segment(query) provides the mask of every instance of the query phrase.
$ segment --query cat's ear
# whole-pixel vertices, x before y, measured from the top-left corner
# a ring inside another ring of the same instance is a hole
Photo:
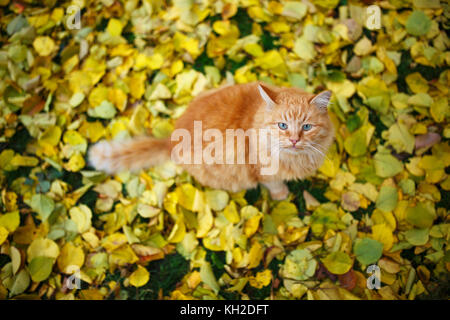
[[[267,88],[265,88],[260,84],[258,84],[258,88],[261,98],[265,101],[267,109],[267,110],[271,110],[275,105],[275,103],[269,96]]]
[[[311,101],[310,104],[312,104],[316,106],[319,110],[324,111],[328,108],[327,107],[329,104],[332,93],[331,91],[323,91],[315,96]]]

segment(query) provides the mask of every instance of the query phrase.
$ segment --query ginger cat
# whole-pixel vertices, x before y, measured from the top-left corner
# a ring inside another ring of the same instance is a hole
[[[256,187],[259,182],[269,189],[272,199],[277,200],[285,199],[290,194],[284,180],[302,179],[313,174],[321,164],[329,147],[333,141],[334,131],[327,109],[331,95],[329,90],[316,95],[305,92],[297,88],[281,88],[258,82],[222,87],[202,93],[192,101],[183,115],[176,121],[174,133],[171,138],[161,139],[150,137],[141,137],[123,141],[101,141],[91,148],[89,154],[90,163],[97,169],[112,173],[128,170],[137,170],[159,164],[170,159],[179,164],[202,185],[233,192]],[[234,144],[234,136],[229,146],[225,139],[228,130],[254,130],[256,139],[244,135],[245,145]],[[264,159],[269,159],[269,163],[274,164],[276,160],[276,171],[263,173]],[[181,149],[180,136],[190,135],[186,149]],[[267,130],[267,142],[258,145],[256,141],[265,141],[261,130]],[[235,161],[238,156],[245,158],[245,163]],[[202,160],[202,156],[209,155],[213,160]],[[198,136],[199,124],[202,131]],[[254,152],[253,162],[249,160]]]

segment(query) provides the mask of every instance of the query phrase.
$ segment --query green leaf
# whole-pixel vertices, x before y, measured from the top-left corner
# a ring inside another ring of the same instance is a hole
[[[295,41],[293,51],[302,59],[308,62],[314,59],[316,55],[316,51],[312,42],[308,41],[305,37],[300,37]]]
[[[412,153],[414,149],[415,145],[415,139],[413,135],[409,131],[407,127],[402,123],[396,123],[390,127],[388,133],[387,139],[390,146],[391,144],[398,153],[404,152]]]
[[[23,28],[28,26],[29,25],[27,20],[24,16],[20,14],[15,17],[9,22],[6,28],[8,35],[10,35],[10,36],[19,31]]]
[[[415,36],[419,36],[427,34],[431,27],[431,19],[422,11],[414,11],[408,18],[405,26],[408,33]]]
[[[30,284],[30,277],[27,271],[28,270],[22,269],[15,277],[13,281],[13,283],[10,289],[10,296],[14,296],[22,293],[27,289]]]
[[[400,161],[390,154],[378,152],[374,157],[374,163],[376,174],[381,177],[386,178],[394,176],[403,171],[403,165]]]
[[[113,119],[116,114],[117,111],[112,103],[106,100],[103,100],[101,104],[94,108],[88,109],[87,114],[88,112],[88,115],[94,118],[109,119]]]
[[[296,206],[292,203],[285,201],[281,201],[275,206],[271,212],[271,215],[272,219],[276,226],[277,226],[281,223],[287,221],[293,217],[297,216],[298,212],[298,210]]]
[[[209,205],[212,210],[216,211],[220,211],[224,209],[227,205],[229,200],[229,196],[227,192],[220,190],[213,190],[209,191],[205,192],[206,201]]]
[[[298,87],[304,89],[306,88],[306,79],[301,74],[297,73],[290,73],[288,76],[289,82],[293,85],[291,86]]]
[[[450,231],[450,224],[446,223],[441,223],[443,224],[438,224],[433,226],[430,231],[430,236],[434,237],[435,238],[442,238],[448,235]]]
[[[408,99],[408,104],[409,104],[420,107],[431,107],[434,102],[433,98],[428,94],[426,93],[421,92],[414,95],[409,98]]]
[[[219,292],[220,288],[218,283],[217,282],[209,262],[204,262],[201,267],[200,270],[200,276],[201,280],[213,290],[216,294]]]
[[[368,238],[364,238],[362,239],[357,239],[354,246],[353,250],[357,259],[360,263],[364,265],[368,265],[372,264],[376,262],[381,258],[383,250],[383,244],[376,240]]]
[[[41,218],[42,221],[46,221],[53,211],[55,207],[55,204],[53,200],[47,196],[42,194],[37,194],[33,195],[29,204],[34,211],[38,213]]]
[[[28,267],[31,277],[31,279],[35,282],[40,282],[46,280],[50,275],[52,271],[53,265],[55,261],[55,259],[47,257],[41,256],[42,257],[37,257],[33,259],[30,263]]]
[[[428,242],[430,229],[428,228],[422,229],[418,229],[414,228],[414,229],[407,230],[405,233],[405,237],[407,241],[411,244],[415,246],[419,246],[424,245]]]
[[[386,212],[392,211],[396,206],[398,201],[398,196],[397,189],[391,186],[383,186],[381,188],[376,201],[376,208],[377,208]]]
[[[291,251],[287,257],[286,257],[284,265],[280,268],[280,274],[285,278],[297,280],[306,280],[314,275],[317,266],[317,262],[312,255],[309,250],[305,249],[296,249],[298,250]]]
[[[76,107],[80,105],[83,101],[85,98],[85,97],[84,93],[80,92],[76,92],[71,98],[69,101],[69,103],[72,107]]]
[[[152,130],[152,134],[157,138],[163,138],[170,137],[170,135],[174,129],[174,128],[171,122],[169,121],[158,121],[154,126]]]
[[[16,247],[12,246],[10,248],[10,253],[12,268],[13,274],[16,274],[19,269],[21,265],[22,259],[20,252]]]
[[[338,275],[347,273],[351,268],[353,264],[353,260],[351,259],[349,255],[341,251],[337,251],[328,255],[324,258],[322,260],[323,263],[327,269],[329,271],[334,274]]]
[[[404,179],[399,182],[399,186],[401,187],[403,193],[412,196],[414,196],[415,192],[415,184],[413,180],[411,179]]]
[[[293,1],[288,1],[284,3],[284,5],[283,10],[281,14],[284,16],[287,16],[295,19],[300,20],[305,16],[308,8],[307,5],[301,2]]]
[[[355,115],[351,115],[347,118],[346,123],[347,127],[351,133],[352,132],[356,130],[356,129],[360,127],[361,123],[361,120],[357,114],[353,114]]]
[[[436,217],[434,210],[434,208],[429,208],[431,207],[420,202],[414,207],[409,207],[406,211],[406,220],[413,225],[419,228],[428,228],[432,226],[433,222]]]
[[[366,130],[363,130],[363,128],[360,128],[354,132],[349,136],[345,139],[344,146],[345,149],[349,155],[353,157],[357,157],[361,156],[365,154],[367,150],[366,135]]]

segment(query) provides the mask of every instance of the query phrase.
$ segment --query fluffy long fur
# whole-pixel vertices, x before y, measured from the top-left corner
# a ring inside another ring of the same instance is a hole
[[[91,165],[97,169],[111,174],[126,170],[135,171],[156,165],[170,159],[170,143],[169,139],[159,139],[146,136],[119,141],[101,141],[89,149],[89,161]]]
[[[227,86],[202,93],[193,100],[183,115],[176,121],[175,129],[186,129],[194,137],[194,121],[202,121],[202,129],[218,129],[225,138],[226,129],[251,129],[267,128],[278,131],[280,122],[288,123],[289,129],[280,131],[277,146],[280,152],[279,170],[275,175],[260,175],[261,164],[186,164],[180,163],[182,167],[200,183],[209,187],[228,190],[234,192],[255,187],[260,183],[266,186],[274,199],[284,199],[288,194],[288,190],[282,181],[296,179],[302,179],[313,174],[321,164],[326,153],[333,140],[334,130],[326,109],[331,95],[329,91],[316,95],[305,92],[297,88],[280,88],[262,83],[255,82],[246,84]],[[111,173],[115,173],[125,169],[134,170],[150,167],[170,158],[171,151],[177,142],[172,142],[168,139],[160,140],[149,137],[143,137],[121,142],[100,142],[90,149],[90,162],[96,168]],[[304,123],[313,124],[313,130],[302,130]],[[237,150],[235,145],[235,154],[244,152],[248,155],[249,150]],[[194,158],[194,148],[192,144],[191,154]],[[298,140],[297,144],[292,145],[292,140]]]

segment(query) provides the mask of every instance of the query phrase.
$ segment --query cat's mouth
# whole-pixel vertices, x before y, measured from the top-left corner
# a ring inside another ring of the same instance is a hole
[[[289,153],[294,154],[299,154],[304,152],[305,150],[305,149],[303,146],[295,145],[290,144],[292,145],[284,146],[283,145],[282,150]]]
[[[296,150],[303,150],[305,149],[304,146],[296,144],[296,145],[291,144],[289,145],[285,145],[281,147],[285,149]]]

